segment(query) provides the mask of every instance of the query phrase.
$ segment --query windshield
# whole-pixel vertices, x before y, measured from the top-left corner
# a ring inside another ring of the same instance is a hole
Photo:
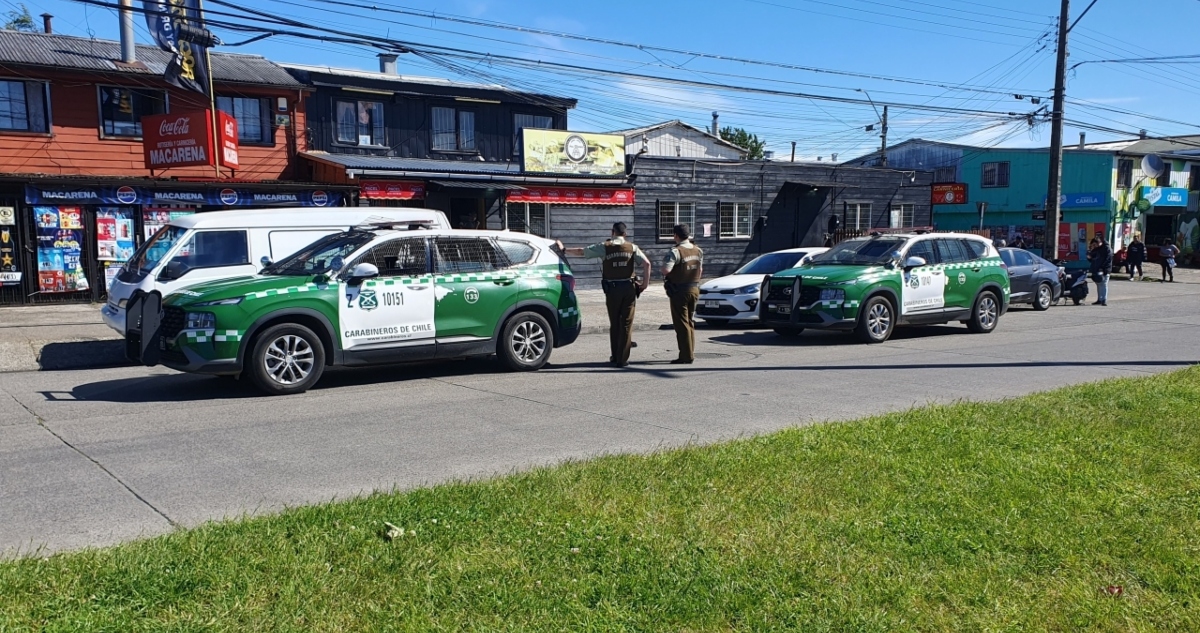
[[[902,238],[874,238],[870,239],[855,239],[844,241],[826,252],[818,255],[812,259],[814,264],[882,265],[893,261],[905,244],[906,240]]]
[[[127,270],[144,276],[154,270],[168,253],[188,231],[188,229],[166,224],[157,233],[136,250],[134,254],[125,266]]]
[[[360,247],[375,238],[372,233],[361,231],[350,231],[326,236],[286,258],[263,269],[260,274],[282,276],[306,276],[332,272],[331,268],[335,258],[344,260]]]
[[[793,268],[806,254],[801,252],[791,253],[769,253],[756,258],[739,269],[733,274],[773,274],[786,269]]]

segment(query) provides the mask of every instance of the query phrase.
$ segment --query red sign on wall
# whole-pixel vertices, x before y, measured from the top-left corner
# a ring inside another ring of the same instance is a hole
[[[425,184],[421,182],[364,180],[360,182],[360,194],[363,198],[372,199],[402,200],[421,199],[425,198]]]
[[[967,201],[967,185],[964,183],[950,183],[946,184],[932,184],[932,204],[965,204]]]
[[[233,116],[223,111],[218,111],[218,123],[220,128],[221,152],[220,159],[221,165],[233,169],[239,169],[239,153],[237,121]]]
[[[509,192],[507,200],[511,202],[548,203],[588,205],[633,205],[635,200],[635,193],[633,189],[572,188],[568,187],[529,187],[525,190]]]
[[[176,167],[213,165],[215,160],[213,153],[212,119],[208,110],[195,111],[142,117],[143,145],[145,165],[148,169],[163,169]]]

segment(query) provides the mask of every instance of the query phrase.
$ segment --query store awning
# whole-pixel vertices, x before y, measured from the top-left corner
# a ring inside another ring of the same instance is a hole
[[[528,187],[523,191],[513,192],[508,195],[508,202],[514,202],[588,205],[612,205],[626,206],[633,205],[635,200],[635,194],[634,189],[601,188],[548,187]]]
[[[445,188],[453,188],[491,190],[524,191],[528,188],[523,186],[509,183],[491,182],[463,181],[456,181],[434,180],[430,184]]]
[[[360,197],[367,199],[400,200],[425,199],[425,183],[409,181],[385,181],[365,180],[360,182]]]
[[[34,183],[25,185],[25,202],[32,205],[143,205],[176,204],[219,206],[252,206],[275,205],[318,207],[342,206],[344,199],[343,188],[311,188],[268,183],[200,183],[194,184],[172,183],[121,184],[117,181],[79,184]]]

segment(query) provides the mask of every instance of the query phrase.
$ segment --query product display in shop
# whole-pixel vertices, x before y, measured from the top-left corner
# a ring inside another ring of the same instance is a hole
[[[1090,242],[1093,237],[1106,235],[1107,223],[1059,223],[1058,250],[1060,255],[1064,260],[1073,261],[1086,261]]]
[[[14,232],[15,226],[11,226],[0,223],[0,286],[19,285],[22,275],[19,266],[19,261]]]
[[[37,250],[39,291],[45,293],[57,293],[83,291],[90,289],[84,272],[81,259],[84,236],[82,221],[82,209],[78,207],[58,207],[38,206],[33,208],[37,230]]]

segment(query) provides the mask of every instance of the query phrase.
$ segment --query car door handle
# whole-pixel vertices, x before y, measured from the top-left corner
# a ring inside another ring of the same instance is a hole
[[[428,286],[424,285],[411,285],[407,287],[410,289],[408,290],[416,291],[425,290]]]
[[[981,267],[973,267],[972,270],[974,272],[979,272],[981,271]]]
[[[515,283],[515,279],[498,279],[493,281],[494,284],[502,286],[506,286],[511,285]]]

